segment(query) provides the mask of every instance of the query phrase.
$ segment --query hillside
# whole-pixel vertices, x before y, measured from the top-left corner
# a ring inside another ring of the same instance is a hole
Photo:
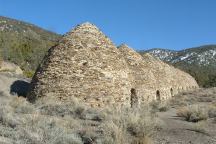
[[[195,77],[199,84],[204,87],[209,87],[216,86],[216,72],[215,74],[216,68],[216,45],[204,45],[206,46],[202,46],[193,48],[185,49],[180,51],[176,51],[165,49],[158,49],[160,48],[153,49],[146,51],[142,51],[139,53],[149,53],[154,56],[162,60],[179,68],[191,74],[191,75]]]
[[[54,46],[60,37],[60,35],[54,33],[43,29],[31,24],[13,19],[0,16],[0,48],[1,56],[5,61],[9,61],[14,63],[18,65],[23,69],[26,74],[31,74],[37,67],[42,58],[47,50],[52,46]]]

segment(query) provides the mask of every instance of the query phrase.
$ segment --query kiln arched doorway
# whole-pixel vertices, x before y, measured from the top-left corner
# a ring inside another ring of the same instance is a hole
[[[137,94],[136,89],[132,88],[131,91],[131,96],[130,100],[131,108],[137,107],[138,105],[138,98]]]
[[[156,92],[156,100],[159,101],[161,100],[160,91],[158,89]]]
[[[172,98],[174,96],[173,89],[172,87],[170,90],[170,91]]]

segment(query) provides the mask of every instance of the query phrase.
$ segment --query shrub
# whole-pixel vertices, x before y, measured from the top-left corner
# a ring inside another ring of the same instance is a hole
[[[216,107],[210,107],[208,111],[208,114],[209,118],[216,118]]]
[[[36,102],[37,108],[41,114],[45,115],[61,117],[67,116],[76,117],[82,115],[83,112],[87,109],[86,106],[81,103],[75,98],[71,99],[70,103],[67,103],[57,102],[54,100],[44,98],[41,98],[41,100]]]
[[[73,105],[63,104],[50,104],[43,106],[38,109],[40,109],[40,113],[46,115],[54,116],[63,117],[66,115],[73,115],[75,112],[74,106]]]
[[[56,144],[72,144],[70,143],[79,144],[83,143],[124,144],[138,143],[141,144],[151,144],[151,137],[156,129],[158,128],[158,124],[156,116],[151,113],[151,108],[147,106],[134,109],[123,107],[124,108],[111,107],[102,109],[92,108],[85,105],[75,100],[70,103],[56,103],[51,100],[44,103],[43,101],[39,101],[33,105],[21,97],[10,97],[7,102],[0,105],[0,135],[15,141],[19,144],[25,143],[26,144],[51,143]]]
[[[11,112],[5,109],[7,107],[1,107],[0,112],[0,122],[2,125],[12,127],[12,128],[16,126],[16,124],[15,123],[10,121],[11,119]]]
[[[185,118],[186,121],[193,122],[197,122],[202,120],[206,120],[208,117],[207,109],[203,107],[201,107],[198,105],[192,105],[194,106],[183,107],[179,109],[178,108],[177,115],[177,116]]]
[[[151,141],[150,138],[158,126],[156,116],[152,114],[149,107],[140,107],[142,108],[134,109],[127,109],[127,108],[119,110],[113,110],[113,114],[108,116],[111,116],[111,118],[103,123],[101,127],[106,136],[110,137],[108,138],[110,139],[106,138],[106,143],[108,143],[108,139],[110,143],[122,144],[127,143],[137,143],[144,144]]]
[[[201,121],[196,123],[192,126],[191,130],[197,132],[202,133],[206,133],[206,128],[205,130],[206,126],[206,122],[205,121]]]
[[[82,139],[78,136],[80,135],[72,134],[65,134],[67,135],[63,135],[56,140],[53,144],[83,144]]]
[[[34,106],[25,99],[26,98],[20,97],[14,97],[9,103],[10,107],[14,109],[12,110],[16,113],[30,114],[33,113],[34,109]]]
[[[170,109],[168,108],[170,108],[168,103],[167,102],[163,102],[153,101],[150,103],[151,110],[153,113],[156,112],[164,112],[168,110]]]
[[[165,112],[169,110],[170,108],[168,104],[164,104],[160,106],[159,109],[160,112]]]
[[[31,71],[26,70],[23,72],[24,76],[26,76],[28,78],[32,78],[34,75],[34,71],[29,70]]]
[[[2,49],[0,49],[0,69],[1,69],[3,58],[2,53]]]

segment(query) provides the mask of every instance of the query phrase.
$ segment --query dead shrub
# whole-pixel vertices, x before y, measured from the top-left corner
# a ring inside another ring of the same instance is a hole
[[[60,137],[54,142],[52,143],[55,144],[83,144],[83,142],[79,135],[73,134],[67,134],[63,135]]]
[[[207,108],[202,107],[198,105],[195,105],[191,106],[183,107],[177,110],[177,116],[185,118],[186,121],[193,122],[197,122],[202,120],[206,120],[208,117],[208,112]]]
[[[213,106],[209,108],[208,113],[209,118],[216,118],[216,107]]]
[[[200,121],[196,123],[192,126],[192,128],[188,130],[190,130],[201,133],[206,133],[206,125],[207,125],[206,121]]]
[[[17,142],[17,144],[35,144],[42,143],[65,144],[97,143],[110,144],[147,144],[151,144],[151,137],[158,127],[157,119],[155,114],[151,113],[151,108],[147,106],[134,109],[127,107],[121,107],[123,108],[116,107],[100,109],[89,107],[81,103],[76,101],[69,103],[63,103],[51,101],[39,101],[33,105],[23,98],[11,97],[4,103],[0,104],[0,135]]]
[[[155,113],[156,112],[165,112],[170,109],[170,107],[168,103],[166,102],[153,101],[148,105],[150,105],[151,111],[151,112]]]
[[[26,98],[20,97],[14,97],[9,103],[10,107],[14,109],[12,110],[16,113],[29,114],[33,113],[34,109],[35,110],[34,106],[25,99]]]
[[[101,128],[106,136],[110,137],[109,138],[110,143],[123,144],[128,143],[126,144],[135,143],[140,144],[144,144],[148,142],[150,143],[150,138],[155,131],[158,125],[157,120],[154,114],[152,114],[149,107],[141,107],[143,108],[135,109],[127,109],[127,108],[119,110],[114,110],[112,115],[108,115],[113,117],[106,121],[101,126]],[[108,143],[108,139],[106,137],[106,143]]]

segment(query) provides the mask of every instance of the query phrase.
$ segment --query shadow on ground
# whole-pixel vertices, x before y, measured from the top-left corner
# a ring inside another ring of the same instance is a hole
[[[16,95],[26,97],[29,89],[30,83],[22,80],[18,80],[14,82],[13,83],[10,87],[10,92],[12,95]]]

